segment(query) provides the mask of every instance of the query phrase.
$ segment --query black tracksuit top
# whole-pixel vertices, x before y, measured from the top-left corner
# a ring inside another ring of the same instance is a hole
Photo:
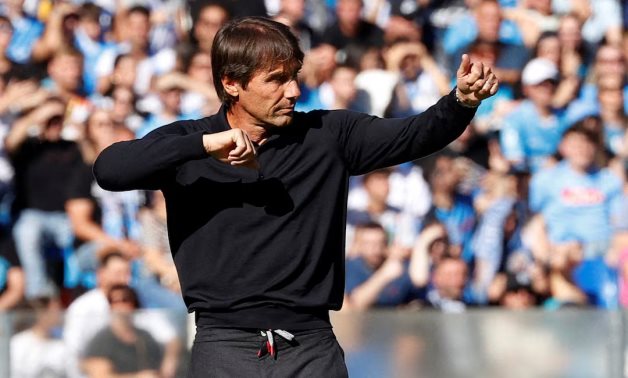
[[[202,135],[230,129],[224,108],[214,115],[198,120],[180,121],[161,127],[141,139],[113,144],[101,153],[94,165],[94,173],[98,183],[106,190],[161,189],[166,197],[169,239],[188,311],[196,311],[202,324],[219,327],[300,330],[330,327],[328,311],[341,309],[344,289],[344,251],[346,207],[349,177],[423,157],[443,148],[460,135],[471,120],[476,110],[458,105],[453,91],[423,113],[413,117],[402,119],[385,119],[345,110],[327,111],[295,112],[291,125],[275,129],[272,136],[256,151],[260,170],[231,166],[208,156],[203,148]]]

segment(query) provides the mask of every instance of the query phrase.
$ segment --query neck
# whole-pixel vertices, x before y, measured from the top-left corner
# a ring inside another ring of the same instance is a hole
[[[537,103],[536,102],[534,103],[537,110],[542,117],[546,117],[550,115],[551,113],[551,108],[545,104]]]
[[[252,142],[256,144],[262,144],[270,135],[270,126],[262,123],[249,115],[241,111],[235,110],[233,107],[227,111],[227,119],[231,128],[238,128],[246,132]]]
[[[573,171],[583,174],[587,173],[591,167],[591,165],[585,167],[585,166],[576,165],[570,162],[569,165]]]
[[[370,201],[368,205],[367,204],[367,209],[369,213],[379,214],[383,213],[386,209],[386,203],[381,202],[377,201]]]
[[[448,193],[442,192],[435,192],[433,195],[433,202],[436,206],[440,208],[444,208],[448,209],[452,207],[453,201],[453,196]]]

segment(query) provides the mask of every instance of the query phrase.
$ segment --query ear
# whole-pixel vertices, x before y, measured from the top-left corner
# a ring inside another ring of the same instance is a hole
[[[221,80],[224,89],[227,94],[233,97],[238,97],[239,93],[239,85],[236,81],[232,79],[227,77],[223,77]]]

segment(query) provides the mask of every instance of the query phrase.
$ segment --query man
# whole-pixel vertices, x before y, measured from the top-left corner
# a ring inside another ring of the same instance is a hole
[[[85,354],[89,342],[96,333],[106,326],[110,320],[110,304],[107,299],[107,294],[114,287],[118,285],[128,285],[131,280],[131,265],[128,259],[118,251],[112,250],[102,258],[97,273],[97,287],[83,294],[73,301],[67,310],[63,337],[68,353],[66,360],[69,377],[84,377],[78,360]],[[135,322],[138,327],[147,330],[164,348],[164,358],[160,370],[163,377],[173,377],[175,373],[181,344],[173,325],[167,318],[167,314],[160,312],[144,310],[135,317]]]
[[[49,98],[36,108],[17,120],[13,125],[5,140],[5,147],[10,157],[16,174],[15,181],[17,197],[14,205],[19,214],[13,230],[17,253],[25,273],[26,295],[28,299],[49,295],[56,292],[57,288],[49,271],[50,265],[46,263],[47,251],[62,251],[71,246],[72,233],[69,221],[65,212],[66,186],[72,172],[83,161],[77,143],[61,139],[64,126],[64,116],[67,112],[66,104],[58,98]],[[34,128],[36,136],[29,135]]]
[[[386,230],[378,223],[372,222],[357,226],[356,234],[356,251],[358,256],[347,260],[346,267],[346,276],[345,295],[343,309],[363,311],[373,307],[391,307],[404,304],[413,299],[414,289],[407,270],[407,259],[401,248],[388,245]]]
[[[551,268],[551,276],[552,288],[560,283],[562,288],[573,286],[570,291],[580,295],[570,295],[561,301],[581,303],[586,301],[578,291],[579,288],[586,292],[595,305],[613,308],[615,299],[608,299],[613,294],[603,287],[609,280],[605,261],[617,234],[616,227],[621,216],[620,203],[622,192],[622,181],[607,168],[599,168],[595,162],[598,136],[581,124],[577,124],[565,132],[559,150],[564,159],[556,165],[541,171],[532,176],[530,187],[530,210],[541,214],[544,219],[550,244],[548,260]],[[575,282],[570,282],[573,276]]]
[[[550,103],[556,91],[559,74],[558,67],[552,62],[543,58],[535,58],[529,62],[523,70],[522,77],[523,91],[525,98],[506,118],[500,133],[500,142],[504,155],[513,169],[519,172],[531,171],[535,172],[548,165],[557,149],[562,134],[569,125],[563,109],[554,109]]]
[[[328,311],[341,308],[344,282],[344,227],[349,176],[415,159],[440,149],[460,134],[475,112],[470,108],[497,91],[498,82],[490,68],[471,63],[466,55],[458,73],[457,101],[454,90],[424,114],[408,119],[385,120],[359,113],[344,111],[293,112],[300,91],[296,79],[303,57],[296,38],[285,25],[262,18],[242,18],[229,23],[217,33],[212,52],[214,83],[224,106],[216,115],[196,121],[181,121],[156,130],[140,140],[114,144],[98,156],[94,169],[98,183],[106,190],[161,189],[166,197],[170,242],[188,310],[196,313],[197,333],[190,366],[190,376],[246,376],[272,373],[278,376],[317,375],[324,370],[329,377],[347,376],[341,350],[331,330]]]

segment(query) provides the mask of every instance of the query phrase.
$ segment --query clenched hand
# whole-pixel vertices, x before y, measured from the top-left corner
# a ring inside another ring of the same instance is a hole
[[[255,148],[248,135],[240,129],[235,128],[227,131],[211,134],[207,134],[203,136],[203,144],[206,151],[209,155],[222,162],[235,166],[242,166],[254,169],[258,168]]]

